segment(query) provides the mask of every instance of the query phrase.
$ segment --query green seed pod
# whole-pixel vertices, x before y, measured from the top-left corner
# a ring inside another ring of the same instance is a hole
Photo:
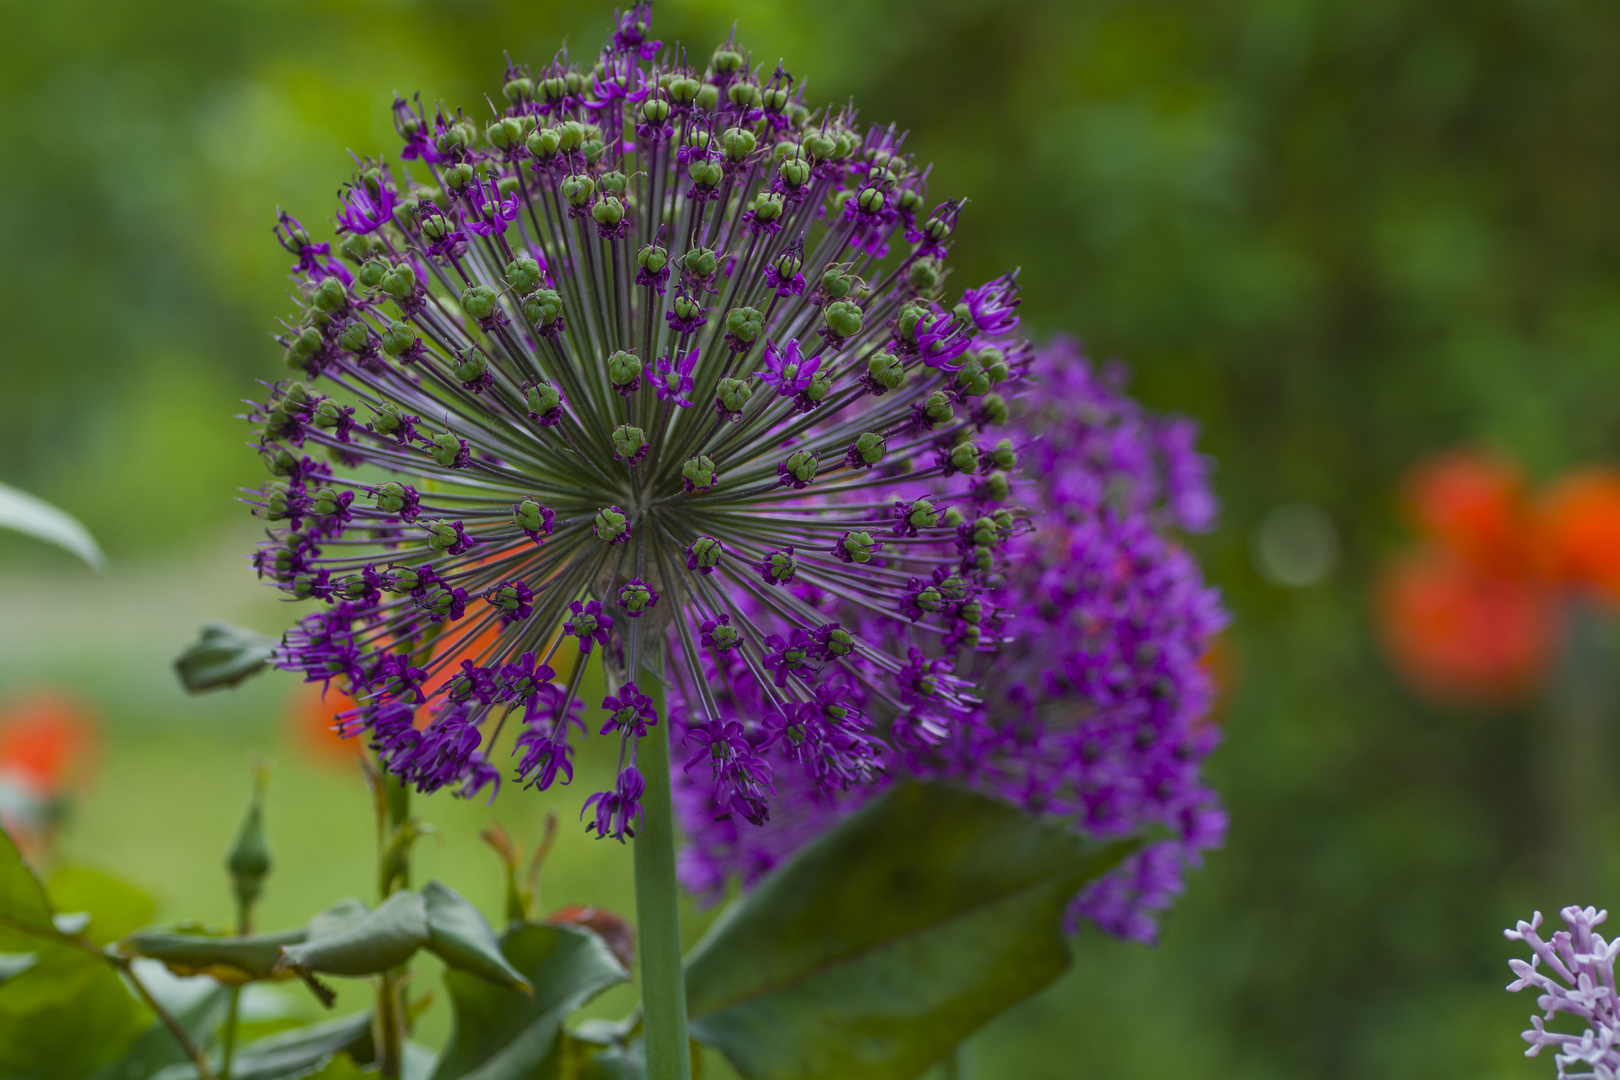
[[[840,549],[854,562],[864,564],[870,562],[877,548],[877,544],[868,531],[855,531],[846,534],[839,542]]]
[[[793,581],[797,573],[798,563],[795,557],[786,550],[776,550],[769,553],[762,567],[766,577],[770,580],[779,584],[786,584]]]
[[[466,149],[470,142],[466,130],[462,125],[455,124],[436,135],[436,147],[441,155],[449,156]]]
[[[897,195],[897,206],[906,213],[913,215],[917,214],[925,204],[924,197],[921,192],[913,188],[904,188]]]
[[[811,177],[812,163],[803,156],[784,159],[779,167],[778,172],[784,184],[790,188],[796,189],[804,187]]]
[[[952,468],[957,471],[969,473],[977,472],[980,466],[980,456],[977,448],[971,443],[963,443],[954,447],[950,452],[948,460]]]
[[[396,594],[405,594],[413,592],[420,587],[421,583],[420,575],[416,569],[404,566],[391,567],[387,577],[389,590]]]
[[[541,383],[526,389],[526,402],[528,411],[539,416],[543,416],[560,407],[561,399],[561,394],[556,388],[548,383]]]
[[[898,335],[902,340],[915,344],[916,339],[915,334],[916,327],[920,321],[930,316],[930,310],[925,304],[909,304],[902,308],[896,323],[896,330]]]
[[[979,407],[978,414],[984,424],[991,425],[1005,424],[1009,416],[1009,409],[1005,400],[1001,395],[993,393],[985,396]]]
[[[831,373],[826,367],[822,367],[813,375],[810,383],[801,393],[804,399],[812,404],[818,404],[826,398],[831,392],[833,384],[833,377]]]
[[[760,102],[760,93],[758,87],[751,83],[745,82],[735,82],[727,90],[727,97],[731,104],[740,108],[752,108]]]
[[[652,245],[648,245],[641,248],[637,256],[638,267],[653,275],[660,273],[668,263],[668,253],[665,248]]]
[[[639,110],[639,114],[643,122],[650,125],[662,124],[670,114],[671,107],[669,102],[661,97],[651,96],[642,101]]]
[[[538,288],[542,280],[542,276],[537,260],[522,254],[507,264],[503,274],[504,280],[520,295],[526,295]]]
[[[904,366],[901,360],[891,353],[881,351],[872,355],[868,362],[867,373],[872,382],[885,389],[894,389],[902,384],[905,378]]]
[[[779,115],[786,109],[789,101],[788,90],[780,88],[765,88],[760,91],[759,103],[766,112]]]
[[[817,132],[805,136],[801,143],[802,148],[807,156],[814,162],[820,162],[829,159],[833,154],[836,148],[836,140],[824,133]]]
[[[853,634],[839,626],[835,626],[825,632],[822,644],[828,654],[834,657],[845,657],[854,651],[856,640]]]
[[[461,440],[451,432],[445,432],[434,436],[431,441],[432,445],[431,454],[436,463],[442,467],[450,467],[459,459],[462,449]]]
[[[593,530],[598,539],[608,544],[629,535],[630,525],[625,515],[614,508],[610,507],[599,511],[595,517]]]
[[[856,196],[857,204],[862,211],[871,214],[881,211],[885,202],[885,195],[879,187],[868,186],[861,189]]]
[[[289,515],[290,508],[288,499],[289,491],[286,483],[272,483],[266,487],[262,495],[262,505],[254,510],[254,514],[270,521],[285,520]]]
[[[463,291],[460,298],[461,307],[466,314],[477,319],[487,319],[495,310],[497,295],[492,287],[480,283]]]
[[[621,350],[610,355],[607,362],[607,370],[610,383],[616,387],[626,387],[638,380],[644,366],[635,354]]]
[[[784,281],[790,281],[802,271],[803,261],[800,252],[790,249],[777,258],[773,265],[780,278]]]
[[[426,520],[419,523],[428,531],[428,544],[435,552],[442,553],[457,543],[458,537],[456,529],[453,523],[443,520]]]
[[[731,127],[722,134],[722,145],[727,157],[734,162],[741,162],[754,152],[757,142],[752,132],[738,127]]]
[[[727,314],[726,323],[728,332],[742,342],[751,343],[757,339],[763,328],[763,314],[753,307],[738,307]]]
[[[980,496],[991,501],[1001,502],[1006,500],[1010,494],[1010,479],[1006,473],[998,471],[988,474],[980,488]]]
[[[719,101],[719,88],[711,84],[703,84],[697,92],[695,103],[698,110],[705,112],[712,112],[717,108]]]
[[[923,413],[934,427],[949,423],[953,420],[955,415],[953,403],[949,394],[944,391],[934,391],[923,405]]]
[[[384,402],[377,406],[377,414],[370,425],[378,432],[384,434],[393,434],[401,430],[404,425],[403,416],[398,407],[390,403]]]
[[[727,377],[719,380],[717,387],[717,402],[729,413],[740,413],[753,394],[753,384],[748,381]]]
[[[312,299],[314,306],[319,310],[330,313],[336,312],[346,307],[348,303],[347,291],[342,280],[335,276],[326,277],[315,290]]]
[[[595,182],[589,175],[577,174],[565,177],[561,182],[558,189],[569,204],[575,207],[584,207],[590,203],[595,194],[596,188]]]
[[[710,137],[709,132],[703,127],[688,127],[684,137],[684,141],[686,145],[705,151],[709,147]]]
[[[338,336],[338,343],[340,347],[349,352],[359,352],[365,347],[369,339],[369,329],[366,323],[358,319],[353,319],[344,325]]]
[[[291,476],[298,470],[299,460],[287,447],[277,446],[274,450],[262,455],[265,465],[272,475],[281,476]]]
[[[507,81],[503,86],[503,94],[508,101],[515,104],[533,98],[535,87],[532,79],[525,76],[520,76]]]
[[[693,564],[692,568],[700,571],[711,570],[718,565],[724,552],[723,547],[719,540],[711,536],[700,536],[688,549],[689,562]]]
[[[978,359],[981,366],[992,384],[996,384],[1006,380],[1010,373],[1004,352],[998,348],[991,346],[980,351]]]
[[[342,422],[343,410],[337,403],[329,399],[323,401],[315,408],[312,419],[316,427],[325,430],[330,430]]]
[[[850,448],[865,466],[873,466],[881,462],[887,451],[887,442],[885,437],[878,432],[868,431],[858,436]]]
[[[487,357],[476,346],[458,359],[454,366],[454,371],[458,379],[465,383],[471,383],[476,382],[484,376],[488,368]]]
[[[407,496],[404,485],[398,482],[388,482],[377,488],[373,493],[373,500],[377,509],[386,514],[396,514],[406,506]]]
[[[531,297],[525,300],[523,307],[524,316],[532,323],[542,328],[551,326],[560,318],[563,310],[563,301],[559,293],[552,289],[540,289]]]
[[[940,279],[940,269],[938,263],[931,259],[919,259],[911,264],[907,271],[907,280],[909,285],[918,292],[926,294],[935,291]]]
[[[933,613],[942,610],[946,605],[946,599],[937,587],[927,586],[917,592],[913,598],[915,605],[924,612]]]
[[[550,128],[541,128],[531,133],[524,144],[532,157],[541,162],[548,162],[557,156],[560,151],[560,137],[557,130]]]
[[[506,150],[516,145],[521,141],[523,134],[521,125],[516,118],[504,118],[488,124],[485,130],[485,138],[489,145],[497,149]]]
[[[417,281],[414,269],[407,263],[398,263],[391,267],[384,275],[380,283],[383,290],[391,296],[400,299],[410,298],[417,288]]]
[[[721,165],[705,157],[692,159],[688,165],[688,175],[698,187],[713,188],[719,184],[723,174]]]
[[[611,435],[616,458],[629,459],[635,458],[648,444],[647,437],[643,429],[629,424],[623,424],[614,429]]]
[[[470,163],[463,162],[445,167],[441,172],[441,178],[446,189],[452,192],[460,193],[475,182],[476,176],[474,167]]]
[[[959,392],[965,396],[981,396],[989,391],[992,382],[977,360],[967,360],[955,375],[955,384]]]
[[[862,328],[862,311],[857,305],[849,301],[839,300],[828,305],[823,313],[828,329],[839,337],[847,339],[858,335]]]
[[[417,343],[418,339],[410,325],[402,322],[393,322],[381,334],[381,346],[389,355],[398,356],[409,350]]]
[[[785,201],[782,195],[772,192],[764,192],[756,195],[750,204],[750,208],[758,221],[765,222],[772,222],[781,216],[785,209]]]
[[[992,462],[996,468],[1009,471],[1017,467],[1018,456],[1010,439],[1001,439],[994,447],[989,455]]]
[[[363,234],[349,234],[341,243],[339,249],[342,256],[353,263],[362,264],[372,253],[372,246],[370,236]]]
[[[380,285],[389,268],[389,264],[381,258],[370,258],[361,265],[356,274],[357,281],[365,288],[374,288]]]
[[[513,520],[517,527],[528,532],[541,533],[548,531],[542,509],[535,500],[529,499],[520,502],[514,506]]]
[[[848,297],[854,289],[858,280],[852,275],[847,273],[842,268],[834,266],[829,268],[824,272],[820,281],[820,288],[829,297],[835,300],[840,300]]]
[[[671,80],[667,87],[667,91],[671,100],[676,103],[687,104],[695,101],[701,89],[701,85],[697,80],[686,77],[676,77]]]
[[[319,351],[324,342],[324,338],[318,329],[311,327],[306,327],[300,331],[289,347],[289,351],[295,356],[301,358],[307,358]]]
[[[611,228],[615,226],[623,219],[625,212],[624,205],[617,197],[608,196],[598,200],[592,208],[592,218],[601,226],[605,228]]]
[[[710,71],[721,76],[732,74],[743,69],[746,59],[738,52],[721,46],[713,53],[710,63]]]
[[[814,480],[818,466],[818,460],[816,455],[806,450],[801,450],[795,452],[788,457],[784,464],[788,475],[797,481],[797,485],[807,485]]]
[[[699,455],[688,459],[683,465],[682,470],[683,478],[693,491],[706,491],[714,487],[717,481],[715,463],[707,456]]]

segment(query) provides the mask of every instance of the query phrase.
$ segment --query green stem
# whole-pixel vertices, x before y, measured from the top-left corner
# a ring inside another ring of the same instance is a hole
[[[223,1047],[220,1080],[230,1080],[238,1025],[239,1002],[241,991],[241,986],[231,988],[227,1019],[222,1039]]]
[[[957,1045],[953,1050],[940,1064],[942,1080],[974,1080],[977,1074],[973,1041],[971,1036]]]
[[[660,720],[638,744],[638,767],[646,782],[642,801],[644,824],[633,842],[643,1021],[646,1040],[648,1080],[691,1080],[676,873],[674,817],[671,792],[668,723],[663,687],[651,679],[645,689],[653,696]]]

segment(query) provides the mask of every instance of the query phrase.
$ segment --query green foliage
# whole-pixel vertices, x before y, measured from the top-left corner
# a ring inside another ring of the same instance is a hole
[[[292,1077],[302,1077],[326,1065],[335,1055],[344,1054],[369,1063],[373,1058],[372,1019],[370,1012],[362,1012],[337,1019],[301,1027],[256,1040],[240,1050],[234,1059],[231,1072],[232,1080],[281,1080]],[[161,1073],[157,1080],[196,1080],[196,1067],[188,1062],[170,1067]]]
[[[202,627],[197,638],[174,661],[175,670],[183,686],[192,693],[234,686],[265,669],[276,643],[273,639],[223,622],[209,622]]]
[[[1070,963],[1062,932],[1063,911],[1080,886],[1111,868],[1135,845],[1088,846],[1066,829],[1045,826],[1008,804],[943,783],[909,783],[897,785],[803,850],[728,911],[687,959],[687,990],[694,1037],[721,1050],[748,1080],[900,1080],[918,1075],[980,1025],[1055,980]]]
[[[149,929],[130,934],[119,945],[128,955],[148,957],[163,962],[173,974],[184,976],[207,974],[225,983],[234,984],[279,977],[276,968],[283,947],[303,942],[307,932],[302,928],[274,933],[244,937],[227,936],[198,927],[183,927],[170,930]]]
[[[90,1076],[88,1080],[146,1080],[167,1069],[179,1066],[181,1071],[195,1072],[184,1052],[164,1022],[154,1020],[121,1057],[103,1066]],[[213,986],[173,1010],[172,1016],[198,1044],[206,1046],[225,1017],[229,1004],[229,991],[221,986]]]
[[[327,933],[315,933],[313,928],[304,942],[283,947],[281,963],[283,967],[303,973],[319,973],[355,977],[375,974],[387,971],[409,960],[430,938],[426,906],[420,894],[403,889],[391,895],[376,909],[357,920]]]
[[[532,995],[524,995],[457,971],[446,971],[445,982],[455,1013],[455,1025],[432,1079],[525,1080],[558,1054],[564,1018],[603,990],[629,977],[600,938],[591,932],[570,927],[515,922],[501,936],[502,955],[535,987]]]
[[[453,968],[469,972],[496,984],[532,995],[531,984],[506,958],[489,925],[480,912],[451,888],[432,880],[421,891],[426,907],[429,935],[426,947]]]
[[[0,529],[7,529],[29,535],[75,554],[95,570],[105,569],[105,557],[89,532],[73,517],[46,502],[8,485],[0,484]]]

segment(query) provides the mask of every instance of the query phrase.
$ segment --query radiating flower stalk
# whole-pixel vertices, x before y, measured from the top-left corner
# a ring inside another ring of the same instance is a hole
[[[1510,940],[1523,942],[1533,953],[1528,963],[1518,957],[1508,962],[1516,977],[1506,988],[1515,993],[1527,989],[1537,991],[1536,1003],[1545,1015],[1531,1017],[1531,1027],[1522,1034],[1529,1046],[1525,1056],[1536,1057],[1542,1049],[1552,1048],[1559,1080],[1609,1080],[1620,1075],[1620,998],[1617,994],[1614,964],[1620,941],[1609,941],[1595,931],[1607,919],[1608,911],[1570,906],[1560,913],[1568,929],[1553,933],[1550,942],[1539,935],[1543,915],[1537,910],[1529,922],[1521,921],[1503,933]],[[1562,1014],[1584,1029],[1577,1033],[1548,1028]]]
[[[1016,336],[1016,285],[1011,275],[945,300],[946,261],[960,203],[935,201],[896,128],[862,126],[851,108],[810,109],[787,70],[760,66],[730,41],[701,66],[649,39],[647,7],[622,14],[594,70],[576,68],[564,53],[539,72],[509,63],[502,106],[478,124],[459,111],[396,100],[394,116],[405,145],[397,167],[365,158],[340,196],[337,254],[283,214],[276,233],[294,256],[300,311],[279,335],[294,374],[251,408],[273,482],[250,496],[270,535],[253,559],[260,573],[292,597],[320,605],[285,636],[276,663],[322,684],[334,680],[360,704],[337,719],[343,734],[365,735],[383,767],[420,790],[471,796],[501,783],[491,757],[506,722],[515,726],[516,778],[539,790],[573,778],[571,727],[584,731],[580,690],[590,660],[601,656],[610,684],[600,731],[619,740],[617,782],[584,802],[592,832],[635,842],[646,1032],[654,1077],[686,1075],[664,692],[679,684],[691,715],[684,726],[722,813],[760,824],[770,815],[774,776],[757,749],[770,736],[792,739],[817,789],[831,792],[875,778],[895,745],[942,740],[973,698],[953,665],[983,646],[981,593],[1020,521],[1009,501],[1019,447],[988,433],[1008,416],[1001,390],[1021,381],[1029,350]],[[725,716],[715,697],[747,683],[770,715]],[[562,679],[557,651],[571,642],[582,660]],[[833,621],[818,597],[833,597],[850,622]]]

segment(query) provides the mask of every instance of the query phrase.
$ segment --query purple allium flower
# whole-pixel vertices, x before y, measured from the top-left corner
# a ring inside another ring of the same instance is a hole
[[[889,125],[864,126],[846,106],[811,108],[785,69],[768,75],[731,41],[702,69],[651,39],[645,3],[617,17],[599,65],[583,72],[562,56],[540,69],[509,64],[490,119],[398,99],[392,116],[404,146],[396,163],[365,162],[342,198],[340,259],[287,216],[276,231],[296,260],[299,305],[279,336],[296,380],[279,383],[251,410],[272,482],[250,499],[271,530],[253,565],[288,596],[321,606],[286,635],[275,662],[313,681],[339,680],[358,703],[344,730],[367,731],[389,768],[420,786],[469,793],[486,789],[493,731],[522,702],[518,778],[538,788],[569,777],[579,681],[554,678],[559,646],[604,663],[611,687],[681,685],[690,726],[723,719],[735,749],[705,782],[727,820],[766,821],[781,746],[827,791],[874,781],[902,737],[937,746],[971,715],[972,689],[957,671],[975,649],[959,610],[977,603],[1000,559],[963,544],[959,522],[1012,511],[1007,477],[938,463],[940,446],[991,446],[1031,351],[1013,335],[1011,277],[957,299],[940,291],[959,203],[929,207],[927,175]],[[593,832],[630,836],[640,816],[636,745],[647,725],[619,722],[620,782],[591,802]],[[990,373],[962,379],[980,354],[999,358]]]
[[[765,715],[767,735],[748,744],[773,771],[772,815],[766,828],[747,828],[711,784],[677,769],[677,805],[691,843],[682,853],[683,881],[712,897],[732,877],[749,883],[872,796],[872,776],[909,775],[955,779],[1096,839],[1121,838],[1155,826],[1171,833],[1077,895],[1069,912],[1125,939],[1151,941],[1188,868],[1223,841],[1226,815],[1198,772],[1219,734],[1207,718],[1213,689],[1201,660],[1227,615],[1171,528],[1203,527],[1214,504],[1186,421],[1160,421],[1124,395],[1118,369],[1097,374],[1069,341],[1039,351],[1028,369],[1032,390],[1008,441],[968,446],[952,487],[900,491],[881,527],[839,534],[831,551],[852,569],[882,561],[928,534],[935,518],[956,525],[960,561],[923,572],[896,574],[901,559],[884,566],[894,604],[886,621],[847,604],[836,587],[822,608],[841,620],[812,631],[813,653],[782,635],[766,640],[766,670],[791,671],[832,657],[831,674],[860,665],[844,640],[882,640],[900,666],[880,697],[863,684],[823,677],[816,701],[793,710],[776,707],[755,688],[729,681],[739,664],[712,650],[704,657],[711,677],[700,708],[695,683],[670,702],[674,732]],[[1023,459],[1025,512],[972,509],[958,495],[1007,482],[995,477]],[[970,391],[1006,363],[998,346],[965,353],[953,384]],[[912,619],[945,628],[943,656],[920,651],[902,628]],[[913,463],[939,463],[938,442],[914,441]],[[957,678],[979,686],[978,702],[947,695]],[[978,587],[971,567],[1004,567],[990,587]]]
[[[1523,1037],[1530,1045],[1525,1056],[1536,1057],[1544,1047],[1554,1049],[1558,1080],[1609,1080],[1620,1075],[1620,998],[1617,994],[1614,968],[1620,940],[1608,942],[1594,930],[1607,919],[1607,910],[1570,906],[1560,912],[1568,929],[1556,932],[1548,942],[1537,933],[1543,918],[1538,910],[1529,922],[1519,921],[1513,929],[1504,930],[1505,938],[1526,943],[1532,953],[1529,963],[1517,958],[1508,961],[1516,979],[1506,987],[1511,992],[1537,990],[1536,1003],[1545,1016],[1532,1016]],[[1546,1024],[1563,1012],[1585,1027],[1579,1034],[1548,1030]]]

